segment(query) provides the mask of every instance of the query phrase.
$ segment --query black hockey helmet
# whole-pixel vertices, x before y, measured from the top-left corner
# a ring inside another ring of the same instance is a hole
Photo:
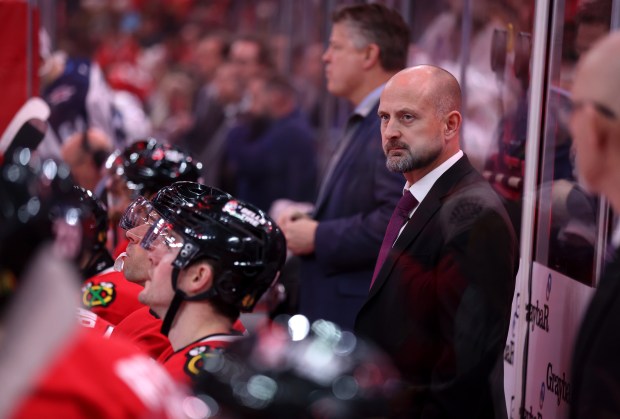
[[[198,181],[203,164],[196,161],[188,154],[177,146],[159,142],[151,137],[144,140],[140,140],[129,145],[122,151],[118,150],[111,154],[106,162],[106,168],[112,173],[123,177],[127,182],[127,186],[138,194],[151,195],[163,187],[178,181]]]
[[[83,248],[94,252],[105,249],[107,239],[108,221],[108,217],[107,210],[103,202],[95,196],[91,191],[79,186],[75,186],[75,194],[80,203],[80,217],[82,222],[83,236]]]
[[[73,192],[79,204],[77,215],[81,223],[82,239],[82,244],[80,253],[77,260],[83,279],[89,278],[99,273],[112,266],[114,262],[106,246],[109,223],[108,213],[105,204],[90,191],[79,186],[75,186]]]
[[[162,242],[170,247],[180,247],[179,252],[173,264],[172,286],[176,293],[186,300],[191,298],[183,295],[177,288],[176,282],[179,271],[197,260],[209,260],[214,262],[215,278],[213,286],[203,294],[191,297],[192,300],[215,298],[241,311],[251,311],[261,296],[276,280],[286,258],[286,246],[283,233],[268,215],[253,205],[239,201],[225,192],[193,182],[179,182],[160,190],[150,202],[143,199],[135,200],[121,220],[121,227],[127,229],[142,222],[149,222],[150,228],[142,239],[142,246],[149,249]],[[174,316],[173,303],[167,314]]]
[[[60,245],[57,248],[61,255],[73,260],[78,257],[81,247],[80,203],[75,191],[75,186],[68,167],[62,163],[52,160],[40,160],[33,156],[29,149],[17,149],[14,154],[0,165],[0,301],[1,306],[11,294],[28,263],[40,245],[50,240]]]
[[[184,268],[194,261],[201,259],[216,260],[221,270],[213,288],[213,294],[217,295],[225,302],[233,305],[242,311],[251,311],[260,297],[274,282],[284,262],[286,255],[286,247],[284,235],[274,221],[264,212],[251,204],[240,201],[227,194],[203,194],[194,205],[189,205],[185,195],[192,190],[191,184],[177,184],[162,189],[152,201],[153,206],[174,232],[183,237],[183,247],[174,263],[180,268]],[[150,234],[144,237],[143,244],[146,246],[163,233],[152,227]]]

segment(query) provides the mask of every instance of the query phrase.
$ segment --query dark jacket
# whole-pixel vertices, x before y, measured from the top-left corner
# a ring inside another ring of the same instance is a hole
[[[500,199],[464,156],[441,176],[420,204],[390,251],[356,320],[355,332],[373,341],[389,354],[411,387],[410,418],[494,418],[493,401],[503,397],[503,377],[492,372],[504,349],[509,324],[511,304],[518,265],[518,248],[515,233]]]
[[[580,328],[574,348],[572,365],[571,408],[569,417],[572,419],[583,418],[591,419],[620,417],[620,357],[620,298],[620,257],[617,252],[611,262],[607,265],[598,287],[589,305]]]
[[[404,183],[402,175],[388,171],[381,143],[380,121],[377,116],[378,102],[357,127],[350,142],[334,170],[323,195],[316,203],[314,218],[319,221],[315,237],[315,253],[301,258],[300,312],[312,320],[323,319],[333,321],[345,329],[352,330],[355,317],[366,297],[384,233],[393,209],[401,196]]]

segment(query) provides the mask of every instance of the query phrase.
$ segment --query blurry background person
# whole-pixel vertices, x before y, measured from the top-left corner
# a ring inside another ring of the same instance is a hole
[[[127,139],[123,129],[122,116],[114,104],[113,93],[100,67],[92,58],[99,42],[98,35],[90,26],[94,21],[94,17],[84,11],[77,11],[69,18],[63,35],[60,51],[48,57],[52,62],[45,68],[44,83],[41,95],[48,104],[51,112],[48,121],[51,127],[38,150],[41,155],[59,157],[60,147],[68,137],[76,133],[81,133],[92,127],[102,130],[112,142],[115,148],[124,146]]]
[[[418,66],[398,72],[387,84],[382,94],[378,112],[381,120],[381,133],[387,168],[396,173],[402,173],[406,181],[401,199],[388,226],[367,299],[357,316],[355,329],[358,334],[373,341],[389,354],[411,388],[409,418],[490,418],[507,416],[503,388],[503,352],[508,331],[515,281],[519,260],[516,236],[502,202],[485,179],[476,171],[460,148],[461,104],[460,86],[453,76],[441,68],[430,66]]]
[[[78,185],[92,192],[99,197],[106,199],[103,195],[105,184],[101,182],[105,175],[105,170],[104,166],[107,159],[113,150],[113,144],[103,131],[93,128],[81,132],[77,132],[68,137],[61,147],[61,156],[63,160],[69,167],[73,177]]]
[[[212,85],[212,105],[215,113],[221,112],[221,117],[211,126],[203,126],[200,131],[206,133],[204,138],[191,135],[187,136],[182,144],[198,161],[202,162],[201,176],[205,184],[224,189],[230,189],[231,182],[225,170],[224,159],[227,136],[232,128],[237,124],[241,111],[241,103],[244,93],[244,84],[239,74],[239,67],[228,61],[223,63],[217,68]]]
[[[230,41],[225,33],[216,32],[205,35],[199,42],[194,53],[193,62],[194,68],[193,73],[197,84],[197,88],[193,103],[192,125],[182,138],[182,144],[192,155],[197,155],[208,146],[214,135],[225,119],[225,107],[230,101],[214,81],[219,68],[227,61],[230,45]],[[240,99],[240,92],[239,97],[232,101],[235,102]]]
[[[260,75],[264,75],[275,70],[275,64],[270,47],[266,41],[258,36],[249,34],[239,36],[233,40],[230,46],[229,59],[238,69],[239,75],[244,87],[246,87],[251,78]]]
[[[162,77],[158,86],[158,112],[152,114],[152,119],[153,125],[151,135],[156,137],[167,143],[176,144],[180,142],[192,123],[192,106],[194,85],[190,76],[184,72],[176,70],[169,70]]]
[[[309,117],[311,125],[316,129],[320,128],[321,120],[321,105],[324,101],[325,93],[324,85],[325,85],[322,59],[321,58],[324,51],[323,43],[316,42],[311,44],[298,47],[293,53],[293,59],[292,78],[295,88],[298,93],[300,106]]]
[[[355,107],[321,184],[312,215],[302,214],[295,206],[280,215],[279,222],[286,236],[289,250],[301,258],[300,273],[299,311],[313,321],[320,318],[332,321],[345,329],[352,329],[355,316],[365,299],[372,276],[372,272],[389,217],[402,191],[402,179],[387,170],[380,140],[379,121],[376,114],[380,94],[384,83],[395,73],[406,65],[407,48],[409,43],[409,29],[398,12],[376,3],[350,6],[335,11],[332,17],[333,25],[328,48],[323,55],[328,91],[351,102]]]
[[[572,112],[570,120],[570,128],[576,153],[577,173],[591,192],[606,196],[616,214],[620,211],[620,191],[618,184],[620,177],[620,77],[620,34],[616,32],[605,37],[580,59],[571,91]],[[620,415],[620,363],[617,356],[620,346],[617,332],[620,315],[620,267],[617,243],[613,243],[615,247],[612,258],[605,269],[595,293],[585,314],[575,343],[572,364],[570,418],[611,417]]]
[[[317,169],[316,146],[314,132],[306,117],[297,104],[296,93],[289,81],[283,76],[270,75],[251,78],[248,88],[250,95],[250,115],[238,126],[232,129],[226,144],[225,163],[233,182],[233,187],[230,191],[234,196],[251,203],[268,212],[276,199],[288,199],[298,201],[311,201],[314,197],[316,185]]]

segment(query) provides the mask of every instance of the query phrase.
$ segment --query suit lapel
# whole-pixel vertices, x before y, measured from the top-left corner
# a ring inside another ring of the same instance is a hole
[[[383,285],[393,268],[396,262],[415,240],[423,229],[435,215],[440,208],[443,200],[445,196],[449,195],[462,178],[474,169],[469,162],[465,155],[440,177],[420,204],[396,241],[377,276],[377,278],[370,291],[369,295],[369,299],[373,297]]]
[[[331,191],[334,187],[335,182],[340,178],[342,172],[348,165],[347,161],[357,154],[357,150],[366,144],[368,135],[372,135],[371,129],[375,120],[371,117],[375,115],[378,109],[378,102],[371,111],[357,126],[348,141],[347,149],[344,150],[330,177],[323,193],[317,199],[314,212],[315,216],[321,211],[326,200],[325,198],[330,195]],[[380,133],[378,127],[376,134]],[[378,139],[380,142],[380,135]]]

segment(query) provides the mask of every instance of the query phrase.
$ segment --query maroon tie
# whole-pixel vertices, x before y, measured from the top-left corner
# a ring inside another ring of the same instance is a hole
[[[398,236],[400,230],[409,217],[409,215],[413,209],[417,206],[418,202],[414,196],[409,191],[405,191],[398,203],[394,211],[387,227],[385,235],[381,246],[379,255],[376,263],[374,272],[370,287],[371,288],[389,252]]]

